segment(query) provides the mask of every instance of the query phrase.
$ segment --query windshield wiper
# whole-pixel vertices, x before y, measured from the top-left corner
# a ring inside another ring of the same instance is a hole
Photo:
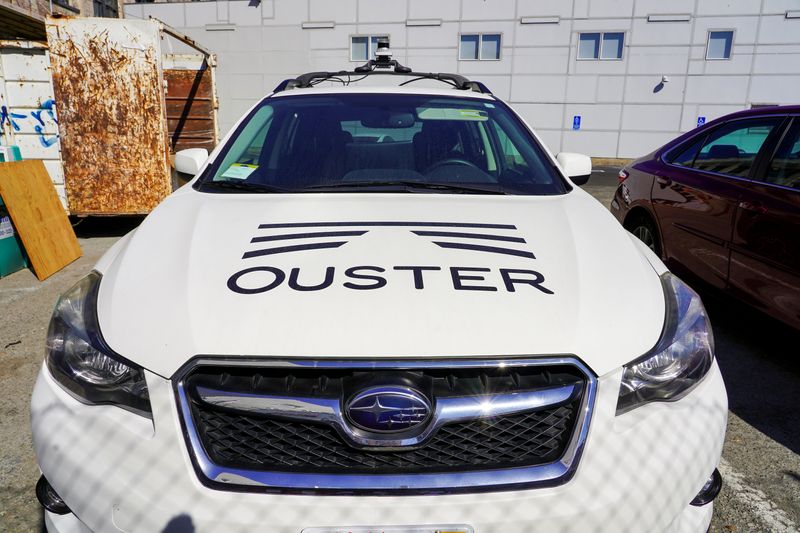
[[[341,182],[330,184],[318,185],[304,188],[303,190],[314,190],[318,191],[330,189],[356,188],[379,187],[404,187],[410,189],[420,189],[449,191],[457,193],[490,194],[505,195],[504,191],[497,189],[482,188],[478,186],[455,184],[421,182],[417,181],[393,180],[383,181],[378,180],[374,181],[365,181]]]
[[[297,190],[288,190],[264,184],[240,181],[226,180],[224,181],[209,181],[201,183],[201,190],[206,189],[224,190],[245,193],[294,193],[311,191],[320,192],[332,189],[365,188],[374,187],[402,187],[406,189],[414,189],[448,191],[456,193],[470,194],[482,194],[505,195],[503,190],[484,188],[477,186],[440,183],[431,183],[408,180],[386,180],[342,182],[312,186]]]
[[[291,192],[284,189],[278,188],[264,184],[229,180],[223,181],[206,181],[201,184],[201,190],[206,189],[227,190],[245,193],[282,193]]]

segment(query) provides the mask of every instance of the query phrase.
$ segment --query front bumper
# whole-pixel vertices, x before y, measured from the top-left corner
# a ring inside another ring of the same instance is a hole
[[[559,487],[490,493],[429,496],[335,496],[263,494],[213,490],[201,484],[196,476],[184,440],[170,382],[151,373],[147,376],[154,416],[152,421],[112,406],[89,406],[79,403],[61,389],[43,367],[32,398],[32,422],[35,448],[42,472],[74,513],[60,516],[45,514],[49,531],[139,532],[172,531],[171,526],[196,531],[300,533],[303,529],[320,526],[466,524],[481,533],[533,531],[668,531],[705,532],[711,520],[712,504],[697,508],[689,505],[713,471],[720,459],[727,418],[727,397],[716,362],[709,374],[689,395],[675,403],[652,403],[616,418],[615,412],[621,369],[599,378],[596,401],[586,446],[574,478]]]

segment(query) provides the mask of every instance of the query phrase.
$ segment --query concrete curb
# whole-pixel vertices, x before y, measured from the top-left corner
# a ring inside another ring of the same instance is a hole
[[[592,157],[592,163],[593,167],[598,166],[609,166],[621,168],[633,161],[633,159],[619,158],[598,158]]]

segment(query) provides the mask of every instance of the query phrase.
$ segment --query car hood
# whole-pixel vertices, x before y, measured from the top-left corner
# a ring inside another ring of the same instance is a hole
[[[657,343],[664,320],[664,297],[656,271],[608,211],[582,190],[555,197],[429,194],[326,194],[264,195],[199,193],[187,187],[167,199],[98,268],[103,276],[98,298],[98,320],[105,340],[115,352],[167,378],[194,356],[369,357],[501,356],[574,354],[601,376],[644,353]]]

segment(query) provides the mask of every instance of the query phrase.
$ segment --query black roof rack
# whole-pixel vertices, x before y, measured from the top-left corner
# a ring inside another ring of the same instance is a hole
[[[391,59],[391,53],[388,46],[388,39],[379,39],[376,54],[376,59],[367,61],[364,65],[357,67],[352,71],[325,72],[327,71],[305,73],[293,79],[284,80],[274,89],[275,93],[296,88],[309,88],[325,81],[337,81],[346,85],[374,75],[397,75],[412,78],[400,84],[401,86],[406,84],[425,79],[440,81],[448,84],[459,90],[469,90],[485,94],[491,94],[487,87],[481,82],[471,80],[459,74],[423,72],[414,72],[411,68],[401,65],[398,61]]]

